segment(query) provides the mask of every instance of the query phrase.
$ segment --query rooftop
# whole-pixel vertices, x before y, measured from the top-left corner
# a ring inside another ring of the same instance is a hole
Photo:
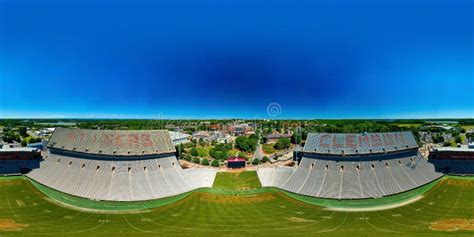
[[[227,162],[243,162],[241,161],[245,162],[245,159],[241,157],[232,157],[230,158],[229,159],[228,157]]]
[[[470,152],[474,152],[474,148],[470,148],[466,145],[467,146],[455,147],[444,147],[434,148],[435,151],[453,151]]]
[[[283,138],[289,138],[293,135],[291,134],[269,134],[264,137],[267,139]]]
[[[170,136],[172,140],[184,139],[190,137],[191,135],[179,132],[173,131],[169,131]]]
[[[0,148],[0,152],[32,152],[37,151],[37,149],[32,147],[12,147],[14,148],[6,147],[2,147],[4,148]]]

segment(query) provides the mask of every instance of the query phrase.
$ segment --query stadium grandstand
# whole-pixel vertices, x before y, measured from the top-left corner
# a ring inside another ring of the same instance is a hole
[[[257,172],[263,186],[274,186],[294,193],[321,198],[336,199],[355,199],[378,198],[408,191],[429,183],[441,177],[441,173],[436,172],[434,168],[418,151],[418,145],[411,132],[391,132],[386,133],[338,134],[331,134],[315,133],[309,134],[300,159],[296,168],[261,168]]]
[[[40,167],[27,174],[28,177],[44,185],[62,192],[76,196],[96,200],[125,201],[139,201],[163,198],[180,194],[202,187],[211,187],[215,177],[216,172],[212,170],[200,169],[183,170],[175,156],[175,150],[168,132],[155,130],[143,131],[95,130],[61,128],[57,128],[48,142],[43,161],[40,163]]]
[[[429,154],[429,161],[434,164],[437,171],[450,174],[461,175],[474,175],[474,142],[470,141],[468,145],[462,145],[459,147],[441,147],[432,149]]]
[[[0,175],[4,176],[13,175],[19,175],[28,172],[33,169],[38,168],[41,157],[41,154],[39,150],[35,148],[23,147],[9,147],[6,145],[0,149]]]

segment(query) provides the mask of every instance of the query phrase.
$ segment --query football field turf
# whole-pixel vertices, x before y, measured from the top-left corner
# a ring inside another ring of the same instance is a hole
[[[250,190],[261,188],[261,184],[255,171],[245,171],[243,172],[219,172],[216,174],[216,178],[213,185],[213,189],[224,190],[233,190],[237,191]]]
[[[242,195],[221,195],[204,190],[192,192],[173,203],[148,210],[134,211],[123,213],[111,212],[83,211],[58,204],[43,194],[27,178],[0,178],[0,236],[162,236],[178,235],[183,236],[240,236],[244,235],[263,236],[433,236],[474,236],[474,179],[444,178],[425,193],[422,199],[402,207],[386,210],[366,212],[345,212],[328,210],[322,207],[295,200],[283,192],[273,189],[266,189],[262,193]]]

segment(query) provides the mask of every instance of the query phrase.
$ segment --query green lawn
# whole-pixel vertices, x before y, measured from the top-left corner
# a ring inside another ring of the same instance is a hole
[[[203,157],[209,157],[209,149],[211,148],[207,147],[198,147],[196,148],[198,155],[198,156]]]
[[[255,171],[244,171],[242,172],[218,172],[216,176],[213,186],[214,189],[223,190],[240,191],[257,189],[261,188],[261,184]]]
[[[411,123],[402,123],[398,124],[394,124],[400,127],[421,127],[422,124],[420,123],[421,124],[413,123],[409,124]]]
[[[270,144],[262,144],[262,149],[264,153],[268,154],[272,154],[276,152],[276,148],[275,150],[274,145],[276,144],[272,143]]]
[[[322,207],[298,201],[275,189],[265,192],[248,195],[223,195],[198,191],[172,204],[152,209],[145,212],[119,213],[121,214],[84,212],[57,205],[31,184],[26,178],[0,179],[0,236],[131,236],[304,236],[452,236],[474,236],[474,231],[467,231],[462,229],[472,228],[471,224],[474,217],[474,179],[450,177],[441,180],[434,187],[424,194],[424,198],[414,203],[401,207],[382,211],[366,212],[341,212],[329,211]]]
[[[467,130],[473,130],[474,129],[474,125],[463,125],[461,126]]]

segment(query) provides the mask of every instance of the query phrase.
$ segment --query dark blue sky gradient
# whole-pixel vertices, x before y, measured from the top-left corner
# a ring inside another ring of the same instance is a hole
[[[33,117],[210,118],[267,118],[267,104],[277,101],[282,107],[280,118],[383,118],[474,117],[474,75],[473,2],[469,0],[429,1],[425,0],[405,1],[344,0],[295,2],[291,1],[267,2],[243,1],[123,1],[119,3],[83,1],[0,1],[0,117]]]

